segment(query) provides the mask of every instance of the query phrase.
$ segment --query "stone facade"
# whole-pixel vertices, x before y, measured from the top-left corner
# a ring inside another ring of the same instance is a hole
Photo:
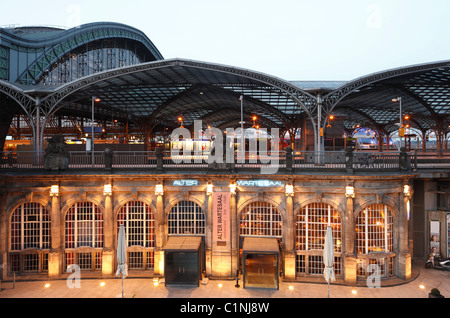
[[[230,192],[230,181],[262,178],[231,174],[221,175],[191,174],[187,175],[167,174],[156,174],[148,175],[130,172],[119,174],[109,174],[103,171],[101,175],[77,174],[41,174],[22,176],[3,176],[3,190],[1,198],[0,239],[0,249],[3,263],[2,274],[4,278],[11,276],[9,260],[11,236],[10,222],[12,214],[17,207],[26,202],[38,202],[51,213],[51,247],[48,251],[48,272],[48,276],[56,278],[65,275],[64,263],[65,247],[65,217],[72,205],[77,202],[93,202],[103,214],[103,240],[101,270],[93,273],[98,276],[113,276],[116,269],[117,215],[121,207],[129,201],[141,201],[148,205],[154,216],[154,228],[155,244],[153,248],[154,266],[151,275],[164,276],[164,246],[169,236],[168,215],[172,207],[180,201],[191,201],[200,206],[205,215],[204,250],[204,274],[209,277],[233,278],[240,267],[240,247],[241,241],[239,232],[241,215],[246,206],[255,202],[266,202],[272,204],[280,213],[282,222],[280,275],[287,280],[301,280],[303,275],[299,275],[296,263],[296,229],[297,215],[301,209],[311,203],[326,203],[339,213],[342,229],[342,241],[340,255],[342,266],[341,278],[348,284],[354,284],[358,276],[357,269],[360,262],[364,263],[369,256],[357,254],[355,248],[355,224],[357,215],[371,204],[385,204],[393,213],[393,251],[388,255],[382,252],[371,255],[372,258],[393,258],[392,273],[396,278],[407,279],[411,278],[411,252],[409,248],[409,229],[406,210],[409,198],[404,195],[402,186],[410,180],[410,175],[387,176],[279,175],[264,176],[266,180],[281,181],[270,187],[252,186],[237,186],[236,193],[230,195],[229,207],[230,215],[230,240],[225,244],[218,244],[212,239],[213,217],[212,195],[207,194],[207,182],[213,183],[213,192]],[[173,181],[186,178],[196,181],[195,185],[174,185]],[[351,184],[355,190],[355,197],[345,195],[345,187]],[[164,184],[164,192],[161,196],[154,193],[157,183]],[[294,186],[293,196],[285,194],[285,186],[288,182]],[[59,195],[50,196],[50,186],[59,184]],[[112,195],[104,194],[104,184],[112,184]],[[94,248],[84,247],[80,251],[90,251]],[[147,250],[135,246],[137,252]]]

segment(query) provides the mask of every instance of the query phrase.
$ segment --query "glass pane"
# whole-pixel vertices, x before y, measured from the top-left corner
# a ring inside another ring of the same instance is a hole
[[[193,285],[197,286],[199,282],[199,271],[198,252],[188,252],[190,253],[182,252],[170,252],[166,253],[165,262],[165,285]]]
[[[245,259],[245,272],[244,279],[245,287],[268,288],[278,288],[277,269],[277,256],[273,254],[246,254]]]

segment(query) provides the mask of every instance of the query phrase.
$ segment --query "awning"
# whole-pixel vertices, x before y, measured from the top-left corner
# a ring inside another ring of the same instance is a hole
[[[202,239],[201,237],[191,236],[171,236],[168,240],[163,248],[166,251],[197,251],[199,250]]]
[[[245,239],[244,237],[243,249],[243,253],[253,252],[258,253],[279,253],[279,249],[278,240],[275,238],[268,238],[250,237],[246,237]]]

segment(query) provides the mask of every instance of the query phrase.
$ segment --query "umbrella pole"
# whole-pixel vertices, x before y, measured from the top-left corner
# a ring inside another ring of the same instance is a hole
[[[123,279],[124,275],[122,272],[122,298],[124,298],[123,284]]]
[[[330,284],[328,280],[328,298],[330,298]]]

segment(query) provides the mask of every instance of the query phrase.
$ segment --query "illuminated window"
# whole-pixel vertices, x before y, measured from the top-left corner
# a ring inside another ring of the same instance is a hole
[[[263,202],[254,202],[247,205],[241,213],[240,228],[240,236],[255,236],[272,237],[281,238],[282,234],[282,220],[281,215],[276,208],[276,207],[269,203]]]
[[[127,259],[129,269],[154,269],[154,263],[153,259],[155,243],[155,226],[154,215],[149,205],[141,201],[131,201],[123,205],[118,213],[117,224],[117,234],[118,236],[120,225],[123,223],[126,235],[126,242],[128,259]]]
[[[9,253],[9,270],[12,272],[39,272],[48,271],[48,250],[51,245],[51,228],[50,215],[45,207],[38,203],[34,202],[27,202],[16,208],[12,214],[10,224],[10,248],[13,253]],[[36,249],[33,251],[27,251],[27,249]]]
[[[66,237],[65,248],[72,248],[87,247],[96,248],[103,248],[103,214],[97,206],[91,202],[76,202],[69,210],[66,215]]]
[[[356,250],[358,254],[367,254],[375,252],[384,252],[388,253],[393,251],[393,217],[390,209],[388,206],[381,204],[375,204],[366,208],[362,211],[359,214],[356,221]]]
[[[15,209],[12,215],[10,224],[11,234],[11,251],[17,251],[29,248],[42,249],[49,249],[51,241],[51,228],[50,215],[46,209],[41,204],[34,202],[29,202],[21,205]]]
[[[335,275],[341,275],[341,270],[342,266],[340,253],[342,252],[342,244],[341,221],[338,211],[330,205],[325,203],[311,203],[300,210],[297,215],[295,243],[296,253],[296,271],[298,274],[319,275],[323,274],[324,265],[323,264],[323,250],[325,242],[326,231],[329,223],[332,228],[335,255],[334,262]]]
[[[190,201],[181,201],[173,206],[169,213],[168,218],[168,225],[169,235],[205,235],[205,216],[200,206],[194,202]]]
[[[323,250],[325,242],[325,236],[328,224],[332,226],[333,237],[335,248],[335,252],[341,252],[341,222],[339,212],[327,203],[311,203],[302,209],[297,215],[297,220],[296,227],[297,231],[296,240],[296,249],[304,251],[317,250]]]
[[[103,214],[97,206],[91,202],[75,202],[66,214],[65,223],[65,248],[66,248],[64,260],[66,268],[75,263],[81,270],[100,270],[102,265],[102,256],[103,240],[104,236],[103,231]],[[86,251],[85,248],[92,248],[93,250]]]

